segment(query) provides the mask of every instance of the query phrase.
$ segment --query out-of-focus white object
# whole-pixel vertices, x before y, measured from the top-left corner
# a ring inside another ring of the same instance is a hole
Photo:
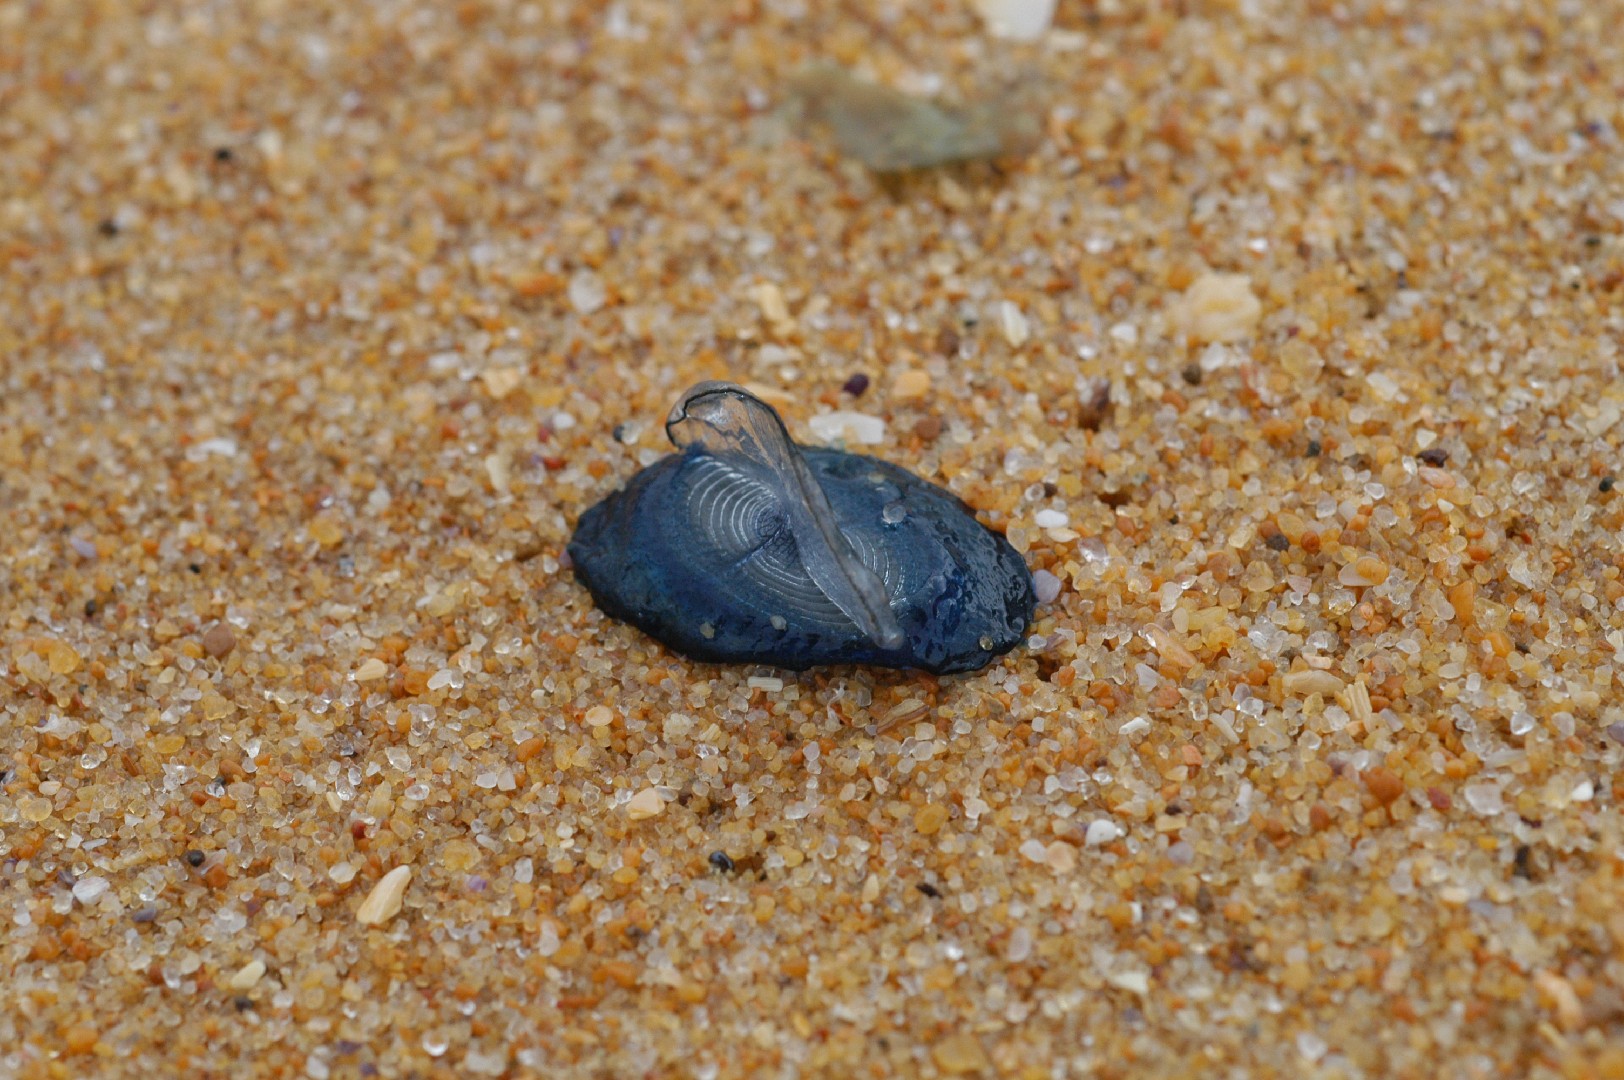
[[[1055,0],[975,0],[975,6],[986,24],[990,33],[997,37],[1025,41],[1037,40],[1050,28],[1055,8]]]

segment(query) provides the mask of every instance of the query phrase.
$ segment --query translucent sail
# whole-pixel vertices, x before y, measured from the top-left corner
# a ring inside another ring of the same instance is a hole
[[[742,461],[775,489],[807,573],[827,597],[877,646],[896,649],[905,638],[892,610],[882,580],[860,560],[840,530],[827,498],[774,409],[736,384],[712,380],[692,387],[674,408],[665,425],[669,437],[680,449],[696,445],[711,453]]]

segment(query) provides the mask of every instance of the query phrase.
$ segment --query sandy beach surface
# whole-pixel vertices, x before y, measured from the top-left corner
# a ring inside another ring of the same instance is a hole
[[[0,1077],[80,1077],[1624,1077],[1623,493],[1624,2],[1062,1],[1049,35],[1006,41],[963,2],[218,1],[0,0]],[[871,452],[953,490],[1024,553],[1045,598],[1026,644],[976,675],[702,666],[601,615],[571,575],[563,548],[581,511],[668,450],[659,421],[682,390],[702,378],[735,378],[778,406],[796,438]],[[1005,159],[882,178],[787,106],[812,63],[1031,130]]]

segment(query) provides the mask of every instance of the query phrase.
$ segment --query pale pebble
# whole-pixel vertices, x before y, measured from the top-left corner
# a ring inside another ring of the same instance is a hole
[[[254,958],[232,975],[228,982],[230,988],[237,991],[246,991],[252,989],[260,980],[267,970],[264,962]]]
[[[662,813],[665,808],[665,802],[658,791],[651,786],[638,792],[625,806],[627,816],[634,821],[646,820]]]
[[[1241,274],[1207,273],[1198,278],[1172,305],[1170,316],[1173,328],[1195,342],[1230,343],[1251,337],[1262,317],[1262,304],[1252,292],[1249,277]]]
[[[403,865],[393,868],[377,882],[356,912],[356,920],[364,925],[382,925],[402,910],[404,895],[412,876],[412,867]]]
[[[813,416],[807,423],[814,436],[825,443],[845,441],[866,445],[875,445],[884,441],[886,428],[885,422],[881,418],[845,410]]]

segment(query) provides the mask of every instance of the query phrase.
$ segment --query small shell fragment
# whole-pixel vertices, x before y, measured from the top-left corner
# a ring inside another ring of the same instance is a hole
[[[1390,572],[1389,568],[1385,562],[1372,556],[1364,556],[1341,568],[1338,574],[1338,583],[1350,587],[1366,587],[1379,585],[1386,580]]]
[[[359,682],[374,681],[385,677],[388,673],[388,665],[379,658],[374,657],[368,659],[361,664],[353,674],[354,681]]]
[[[1106,981],[1112,986],[1142,996],[1149,994],[1149,978],[1147,973],[1139,971],[1130,971],[1115,972],[1106,977]]]
[[[1089,847],[1097,847],[1111,842],[1123,835],[1123,831],[1117,823],[1107,818],[1098,818],[1088,824],[1085,835],[1085,845]]]
[[[863,445],[875,445],[883,442],[885,437],[885,422],[877,417],[850,411],[838,411],[811,417],[807,424],[815,436],[826,442],[835,442],[844,440]]]
[[[357,911],[356,920],[364,925],[381,925],[401,911],[405,891],[412,877],[412,867],[399,865],[387,873],[374,886]]]
[[[645,820],[660,815],[665,808],[665,803],[656,788],[648,787],[637,793],[626,805],[626,814],[633,821]]]
[[[1056,0],[977,0],[976,7],[992,36],[1015,41],[1034,41],[1040,38],[1049,30],[1056,7]]]
[[[999,301],[997,312],[997,319],[1000,330],[1007,343],[1013,348],[1020,348],[1030,338],[1030,329],[1028,321],[1021,309],[1015,302],[1008,300]]]
[[[228,982],[229,987],[234,990],[241,991],[252,989],[266,972],[266,965],[262,960],[254,959],[247,963],[233,975]]]
[[[791,316],[786,299],[780,287],[773,282],[765,282],[756,286],[752,291],[753,298],[756,302],[763,318],[776,333],[784,333],[794,330],[794,322]]]
[[[1290,694],[1304,697],[1317,694],[1329,699],[1343,692],[1345,685],[1341,679],[1328,671],[1303,670],[1288,673],[1282,679],[1283,689]]]
[[[1242,340],[1252,335],[1262,315],[1262,304],[1252,292],[1249,278],[1245,275],[1209,273],[1199,277],[1173,305],[1170,314],[1173,326],[1191,340],[1199,342],[1230,343]]]

